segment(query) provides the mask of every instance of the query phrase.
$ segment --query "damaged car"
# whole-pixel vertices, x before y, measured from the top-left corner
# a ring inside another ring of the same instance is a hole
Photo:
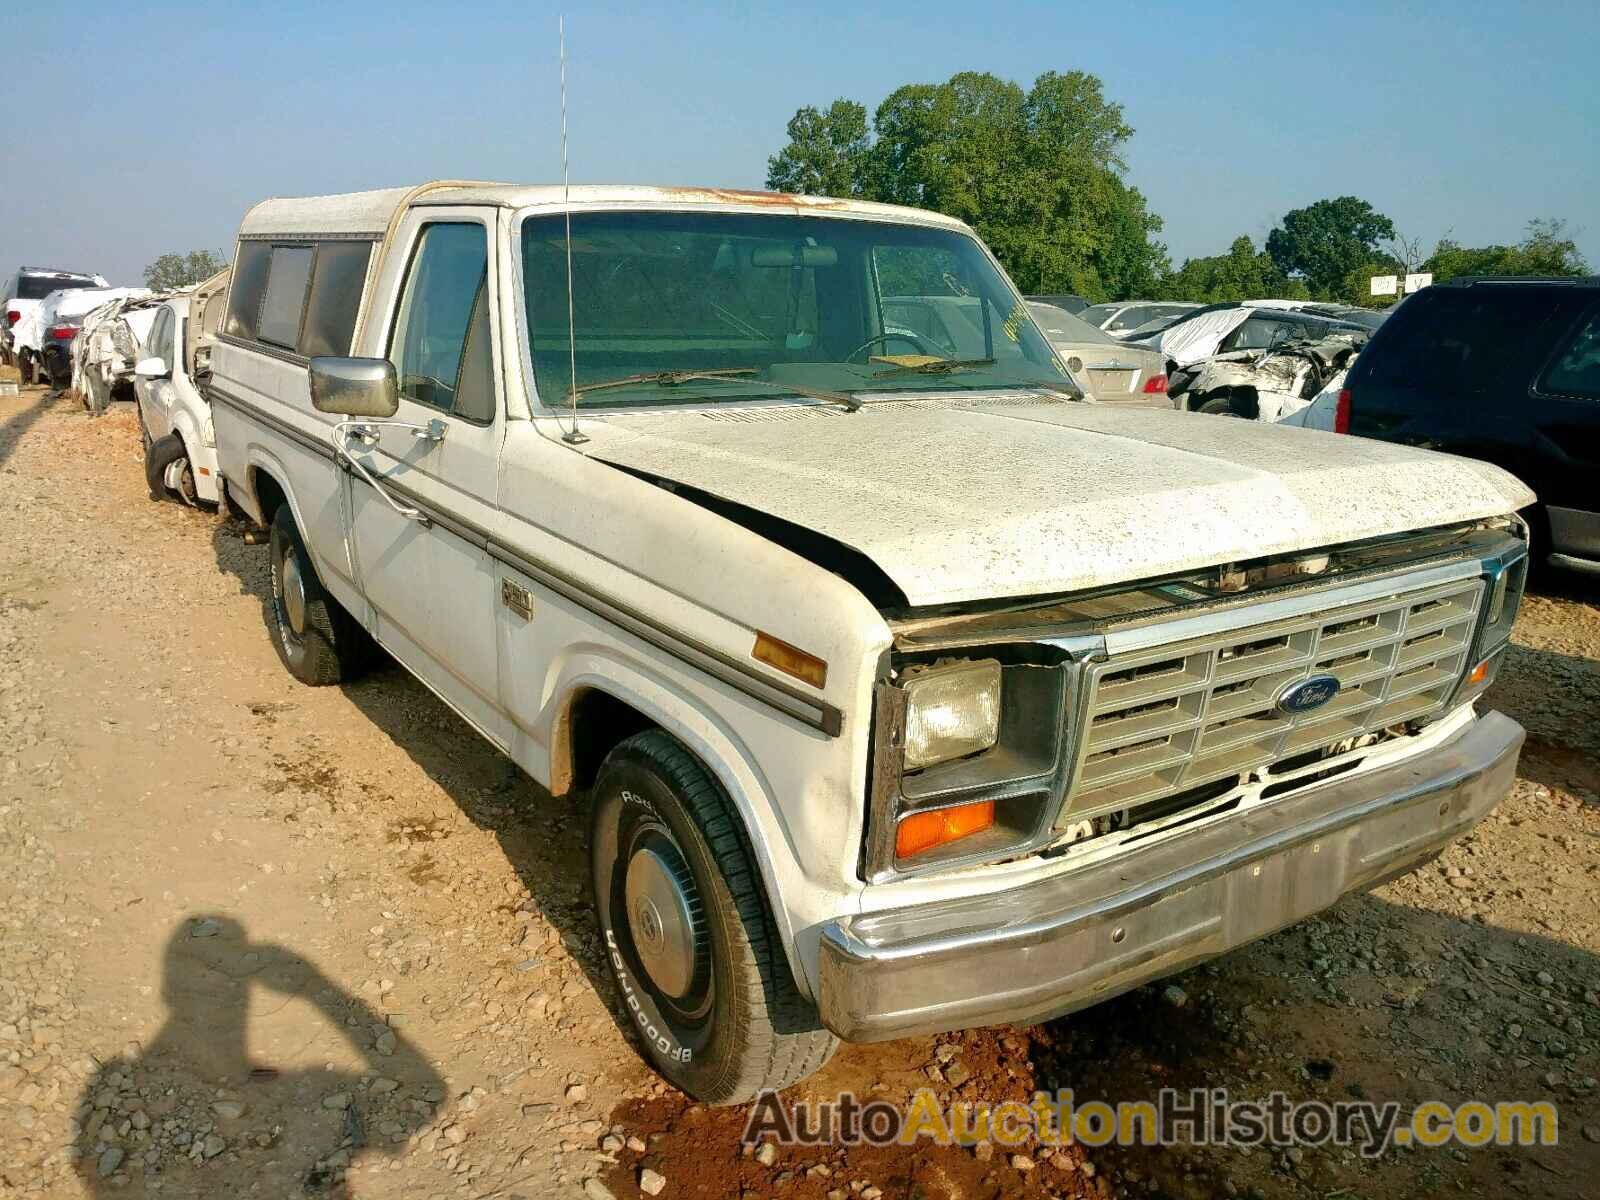
[[[133,400],[133,373],[141,345],[149,333],[155,319],[155,307],[161,296],[133,294],[108,301],[84,315],[77,335],[71,343],[71,387],[80,397],[91,414],[103,415],[112,400]]]
[[[571,795],[583,822],[599,947],[625,1020],[664,1077],[701,1102],[738,1104],[819,1071],[839,1045],[1046,1019],[1086,1007],[1258,939],[1429,860],[1484,819],[1514,783],[1522,728],[1478,704],[1502,664],[1523,590],[1530,490],[1505,470],[1412,446],[1086,401],[1013,283],[969,226],[943,214],[849,199],[681,187],[437,184],[258,203],[243,219],[209,390],[226,503],[267,533],[267,632],[288,673],[306,685],[333,686],[361,671],[374,640],[535,780],[518,804]]]
[[[72,381],[74,343],[86,316],[113,300],[150,296],[149,288],[74,288],[53,292],[42,301],[35,317],[40,343],[37,359],[39,375],[53,387],[59,390],[68,388]]]
[[[1348,333],[1335,333],[1319,339],[1282,340],[1265,349],[1240,349],[1214,355],[1184,374],[1178,405],[1197,412],[1273,422],[1279,422],[1309,406],[1334,378],[1342,374],[1360,351],[1362,340]]]
[[[1330,375],[1346,366],[1351,355],[1367,342],[1371,332],[1361,325],[1279,306],[1265,307],[1249,302],[1208,305],[1154,333],[1132,337],[1123,343],[1158,351],[1167,361],[1168,387],[1178,407],[1194,411],[1226,412],[1254,419],[1261,416],[1260,393],[1273,393],[1266,402],[1267,420],[1275,420],[1317,395]]]

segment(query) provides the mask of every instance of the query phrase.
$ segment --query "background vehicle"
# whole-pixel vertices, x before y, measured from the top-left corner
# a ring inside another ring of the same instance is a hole
[[[1600,361],[1600,277],[1569,280],[1505,278],[1450,280],[1406,297],[1373,337],[1347,376],[1340,427],[1366,437],[1435,448],[1484,460],[1510,470],[1534,489],[1540,502],[1533,515],[1535,551],[1568,568],[1600,572]]]
[[[1030,295],[1027,299],[1052,305],[1073,314],[1080,313],[1089,307],[1089,301],[1084,297],[1074,294]]]
[[[1364,326],[1370,330],[1375,330],[1382,325],[1389,315],[1388,311],[1363,308],[1352,305],[1326,304],[1312,304],[1306,306],[1302,311]]]
[[[146,476],[152,499],[159,499],[170,493],[190,505],[215,504],[219,500],[218,471],[211,407],[201,388],[209,373],[209,356],[222,306],[208,301],[225,294],[226,270],[197,286],[192,293],[166,299],[157,306],[154,323],[135,369],[135,388],[144,443]],[[208,311],[211,327],[205,324]]]
[[[1035,321],[1093,400],[1105,403],[1133,404],[1164,408],[1174,407],[1168,396],[1164,357],[1160,353],[1143,348],[1125,346],[1085,321],[1051,305],[1036,301],[1028,301]]]
[[[1202,307],[1154,332],[1136,333],[1121,344],[1144,347],[1159,352],[1167,362],[1168,391],[1176,397],[1191,396],[1177,406],[1192,409],[1212,399],[1204,389],[1189,395],[1206,362],[1217,357],[1242,352],[1260,352],[1294,343],[1321,342],[1342,338],[1355,348],[1365,344],[1370,332],[1363,326],[1288,308],[1261,308],[1251,304],[1225,303]]]
[[[0,292],[0,303],[3,307],[5,354],[8,361],[18,366],[24,383],[32,383],[41,370],[39,358],[45,339],[38,320],[40,304],[53,292],[72,289],[108,287],[107,280],[97,275],[23,267],[9,278]]]
[[[1082,319],[1114,337],[1123,337],[1152,322],[1174,320],[1199,307],[1198,302],[1130,301],[1103,304],[1091,306],[1078,314]]]
[[[72,374],[72,348],[85,315],[109,302],[123,298],[148,296],[148,289],[76,288],[53,292],[41,302],[34,319],[41,332],[38,362],[40,375],[56,388],[63,389],[70,385]]]
[[[133,373],[140,347],[150,331],[159,301],[156,297],[134,295],[111,300],[85,314],[77,335],[71,343],[72,383],[91,413],[98,414],[105,412],[111,400],[134,400]]]

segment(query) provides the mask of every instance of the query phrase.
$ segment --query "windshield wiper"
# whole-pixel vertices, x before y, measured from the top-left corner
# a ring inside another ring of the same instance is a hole
[[[642,373],[611,380],[583,384],[569,392],[569,396],[581,396],[593,391],[633,385],[651,384],[661,387],[676,387],[689,382],[699,381],[744,383],[788,394],[800,395],[840,405],[853,412],[861,408],[861,400],[847,394],[755,378],[758,368],[729,368],[704,370],[686,369]]]
[[[940,375],[966,368],[994,365],[996,360],[992,358],[977,358],[973,359],[943,359],[915,365],[902,365],[874,373],[873,378],[910,374]],[[1018,389],[1035,388],[1056,392],[1078,401],[1084,401],[1086,397],[1083,389],[1071,381],[1027,380],[1014,384]]]
[[[936,375],[950,373],[958,370],[995,365],[996,359],[989,358],[954,359],[938,359],[923,363],[898,365],[873,373],[873,378],[882,378],[905,374],[919,374]]]
[[[1073,382],[1044,380],[1032,380],[1018,386],[1036,388],[1056,392],[1076,401],[1082,402],[1087,400],[1086,394],[1082,388]]]

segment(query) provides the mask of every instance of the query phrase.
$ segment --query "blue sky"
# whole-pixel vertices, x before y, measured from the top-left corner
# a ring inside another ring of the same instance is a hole
[[[654,11],[616,4],[567,7],[572,180],[758,187],[795,108],[845,95],[873,107],[896,86],[982,69],[1026,84],[1044,70],[1084,69],[1100,76],[1137,131],[1126,150],[1131,178],[1162,217],[1173,258],[1220,252],[1241,232],[1259,241],[1284,211],[1322,197],[1356,193],[1429,247],[1445,232],[1468,244],[1518,240],[1529,217],[1566,217],[1592,267],[1600,271],[1600,75],[1600,5],[1447,2],[1417,5],[976,3],[926,0],[916,5],[686,5]],[[0,132],[0,272],[21,264],[97,270],[119,283],[137,283],[141,267],[163,251],[230,247],[240,216],[255,200],[462,176],[541,183],[560,179],[555,5],[479,3],[463,6],[285,1],[269,6],[15,5],[6,13],[7,117]]]

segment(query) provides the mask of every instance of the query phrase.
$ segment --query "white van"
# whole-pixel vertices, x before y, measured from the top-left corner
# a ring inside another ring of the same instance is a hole
[[[373,638],[551,793],[588,793],[595,910],[626,1009],[658,1069],[697,1098],[730,1104],[816,1071],[837,1044],[1047,1017],[1084,1006],[1261,936],[1423,861],[1482,818],[1510,787],[1523,731],[1474,705],[1503,660],[1525,573],[1527,489],[1500,469],[1423,450],[1272,426],[1086,402],[998,264],[968,227],[933,213],[844,200],[718,190],[440,184],[261,204],[244,217],[210,391],[226,497],[270,532],[272,637],[288,670],[311,685],[346,679]],[[885,321],[885,307],[932,296],[970,304],[977,353]]]

